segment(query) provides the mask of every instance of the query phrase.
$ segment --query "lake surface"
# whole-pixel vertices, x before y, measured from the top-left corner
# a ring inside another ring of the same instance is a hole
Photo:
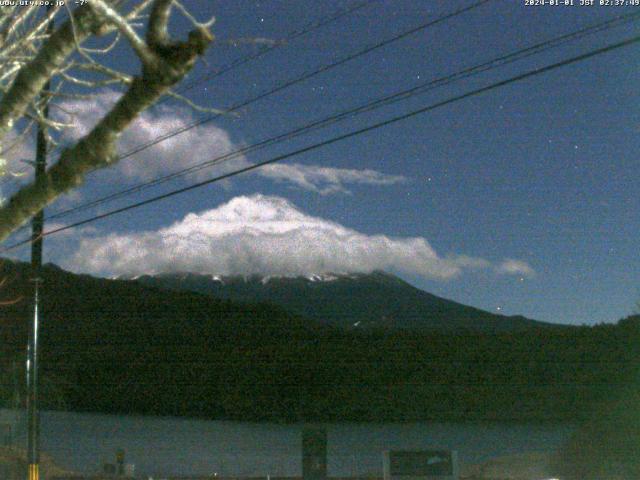
[[[126,462],[135,464],[135,474],[152,476],[191,475],[255,476],[259,475],[288,476],[302,475],[301,440],[302,424],[282,425],[278,424],[196,420],[164,417],[124,416],[59,412],[43,412],[41,419],[41,445],[43,451],[53,456],[60,465],[80,473],[99,473],[105,463],[115,463],[115,452],[119,449],[126,450]],[[573,431],[572,425],[529,425],[525,424],[416,422],[412,423],[336,423],[324,424],[328,437],[328,472],[330,476],[346,476],[382,473],[382,451],[389,449],[416,449],[437,447],[457,450],[461,465],[483,461],[494,456],[531,451],[554,451]],[[24,441],[24,429],[20,435],[19,443]]]

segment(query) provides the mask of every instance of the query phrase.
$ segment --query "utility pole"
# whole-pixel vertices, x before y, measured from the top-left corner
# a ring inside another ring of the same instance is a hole
[[[32,219],[31,256],[32,280],[34,284],[33,319],[29,333],[29,341],[27,351],[27,459],[28,466],[27,480],[39,480],[40,434],[40,419],[38,407],[38,348],[39,308],[42,259],[44,211],[40,210]],[[35,171],[35,182],[37,183],[42,180],[46,173],[47,140],[46,131],[46,125],[42,121],[38,124],[36,148]],[[42,116],[46,119],[49,113],[47,93],[50,89],[50,82],[46,82],[40,98],[40,104],[42,108]],[[52,34],[54,25],[52,17],[47,27],[47,33]],[[52,5],[48,4],[46,11],[47,16],[52,12]]]

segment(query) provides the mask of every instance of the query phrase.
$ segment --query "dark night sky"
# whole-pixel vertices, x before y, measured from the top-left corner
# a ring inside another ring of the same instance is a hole
[[[639,168],[636,156],[640,142],[639,45],[633,45],[479,95],[284,161],[281,168],[238,176],[47,240],[46,258],[70,269],[104,275],[191,268],[212,273],[305,274],[317,270],[386,269],[433,293],[494,312],[523,315],[552,322],[587,324],[613,321],[632,312],[640,297],[637,234],[640,229]],[[115,171],[94,174],[79,192],[62,200],[48,211],[53,213],[134,184],[281,133],[308,122],[604,20],[635,11],[640,7],[573,6],[526,6],[524,1],[495,0],[309,79],[125,161]],[[199,83],[185,94],[201,106],[227,109],[258,93],[473,2],[469,1],[378,1],[296,39],[219,77]],[[244,157],[225,167],[210,168],[131,197],[55,221],[61,225],[212,176],[224,169],[260,161],[638,34],[637,21],[609,29],[517,62],[449,85]],[[183,1],[198,19],[214,15],[217,41],[186,83],[260,49],[260,40],[279,41],[293,31],[355,3],[340,1]],[[122,142],[130,147],[204,115],[167,101],[147,115]],[[134,57],[123,49],[117,61],[129,69],[137,68]],[[86,112],[86,118],[112,98],[108,93]],[[184,31],[179,20],[175,31]]]

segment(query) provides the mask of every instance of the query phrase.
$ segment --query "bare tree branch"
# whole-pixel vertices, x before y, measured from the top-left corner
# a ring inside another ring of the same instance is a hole
[[[170,12],[174,0],[156,0],[153,4],[151,9],[148,33],[147,34],[147,41],[151,47],[155,49],[169,42],[168,27]]]
[[[93,0],[90,4],[95,11],[99,13],[116,27],[120,32],[129,42],[136,53],[143,63],[150,64],[154,62],[155,56],[144,40],[140,38],[134,29],[126,19],[122,17],[119,13],[102,0]]]
[[[61,27],[43,44],[35,58],[21,69],[10,88],[0,101],[0,137],[8,132],[17,120],[23,116],[27,108],[34,100],[58,68],[62,67],[64,62],[75,49],[74,30],[73,25],[75,25],[75,32],[79,40],[83,40],[93,34],[99,34],[101,27],[105,24],[106,20],[95,15],[94,11],[86,4],[76,9],[73,13],[74,22],[68,21]]]
[[[88,134],[71,147],[63,151],[58,162],[50,168],[40,180],[22,188],[0,209],[0,241],[4,240],[13,230],[27,221],[35,214],[60,195],[80,185],[88,171],[106,167],[117,160],[116,143],[119,136],[139,115],[165,94],[188,73],[213,39],[212,34],[200,23],[188,35],[187,40],[172,42],[168,35],[167,26],[172,0],[156,0],[152,5],[147,32],[145,49],[134,49],[139,56],[142,64],[142,73],[131,80],[127,90],[113,107]],[[105,28],[105,23],[116,26],[130,42],[140,40],[136,33],[135,39],[124,32],[122,22],[126,22],[115,9],[105,10],[102,0],[96,0],[91,9],[81,7],[74,11],[73,25],[69,21],[46,41],[34,61],[20,72],[10,90],[0,101],[0,133],[10,128],[12,119],[22,117],[30,103],[38,94],[46,81],[57,68],[61,68],[78,41]],[[13,101],[7,97],[18,83],[28,83],[28,93],[18,100]],[[29,83],[23,73],[26,68],[33,74]],[[31,85],[35,81],[39,89]]]

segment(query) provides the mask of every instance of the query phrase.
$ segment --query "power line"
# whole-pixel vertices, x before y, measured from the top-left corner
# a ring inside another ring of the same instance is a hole
[[[359,3],[351,7],[337,11],[329,16],[310,23],[298,30],[296,30],[285,36],[283,40],[262,48],[255,53],[241,57],[231,62],[227,65],[218,70],[205,75],[191,82],[180,89],[180,93],[187,91],[204,82],[209,81],[222,75],[236,68],[262,56],[286,44],[291,41],[312,31],[334,22],[357,11],[374,3],[380,0],[369,0]]]
[[[395,42],[403,39],[417,32],[431,27],[479,7],[493,0],[482,0],[419,25],[387,39],[374,44],[331,63],[322,66],[310,72],[275,86],[275,87],[232,106],[223,113],[218,113],[205,117],[190,124],[159,136],[117,157],[114,161],[120,161],[180,134],[212,121],[225,114],[231,113],[272,95],[346,63]],[[89,174],[100,169],[94,169],[87,172]]]
[[[419,85],[393,94],[351,109],[324,118],[294,129],[285,133],[267,139],[177,171],[133,186],[47,217],[47,219],[56,219],[130,195],[182,176],[199,171],[243,155],[283,141],[291,139],[337,122],[411,97],[431,90],[508,64],[542,52],[588,35],[602,31],[640,18],[640,11],[632,14],[623,15],[571,32],[501,56],[443,77],[424,82]]]
[[[640,35],[555,63],[528,71],[524,73],[447,99],[371,125],[345,134],[340,135],[252,165],[154,197],[138,202],[43,233],[44,237],[80,226],[153,203],[186,192],[254,170],[263,166],[271,164],[296,156],[363,134],[413,117],[483,93],[489,92],[513,83],[529,78],[615,50],[640,42]],[[2,249],[3,252],[16,248],[30,241],[29,239]]]
[[[330,70],[378,49],[405,38],[417,32],[431,27],[479,7],[493,0],[481,0],[419,25],[387,39],[374,44],[331,63],[322,66],[310,72],[278,85],[271,89],[233,106],[226,112],[230,113],[313,77]],[[155,145],[220,117],[223,114],[213,114],[188,125],[159,136],[152,140],[135,148],[124,154],[117,157],[117,161],[125,159]],[[87,172],[92,174],[98,168]]]
[[[351,7],[338,10],[330,15],[311,22],[304,26],[291,32],[280,41],[268,46],[263,47],[254,53],[237,58],[221,68],[192,81],[178,90],[178,93],[183,93],[191,89],[200,84],[218,77],[234,69],[251,61],[259,58],[274,50],[278,49],[299,37],[332,23],[380,0],[367,0],[355,4]],[[164,96],[153,106],[156,106],[173,97],[168,96]],[[0,182],[0,186],[4,185],[10,181],[12,177],[4,177]],[[58,147],[52,153],[59,151],[62,147]]]
[[[315,76],[333,69],[355,59],[400,40],[420,31],[431,27],[479,7],[493,0],[481,0],[477,2],[419,25],[394,36],[358,51],[333,62],[322,66],[310,72],[284,82],[271,89],[250,98],[232,106],[224,112],[231,113],[309,79]],[[152,140],[118,156],[117,161],[125,159],[168,139],[218,118],[224,113],[217,113],[196,121],[188,125],[159,136]]]
[[[225,113],[231,113],[297,84],[305,81],[315,76],[333,69],[355,59],[400,40],[420,31],[431,27],[484,5],[493,0],[481,0],[477,2],[419,25],[394,36],[358,51],[333,62],[322,66],[310,72],[280,84],[273,88],[241,102],[227,109]],[[218,118],[224,114],[218,113],[206,117],[181,128],[171,131],[133,149],[118,157],[118,161],[124,159],[168,139]]]

